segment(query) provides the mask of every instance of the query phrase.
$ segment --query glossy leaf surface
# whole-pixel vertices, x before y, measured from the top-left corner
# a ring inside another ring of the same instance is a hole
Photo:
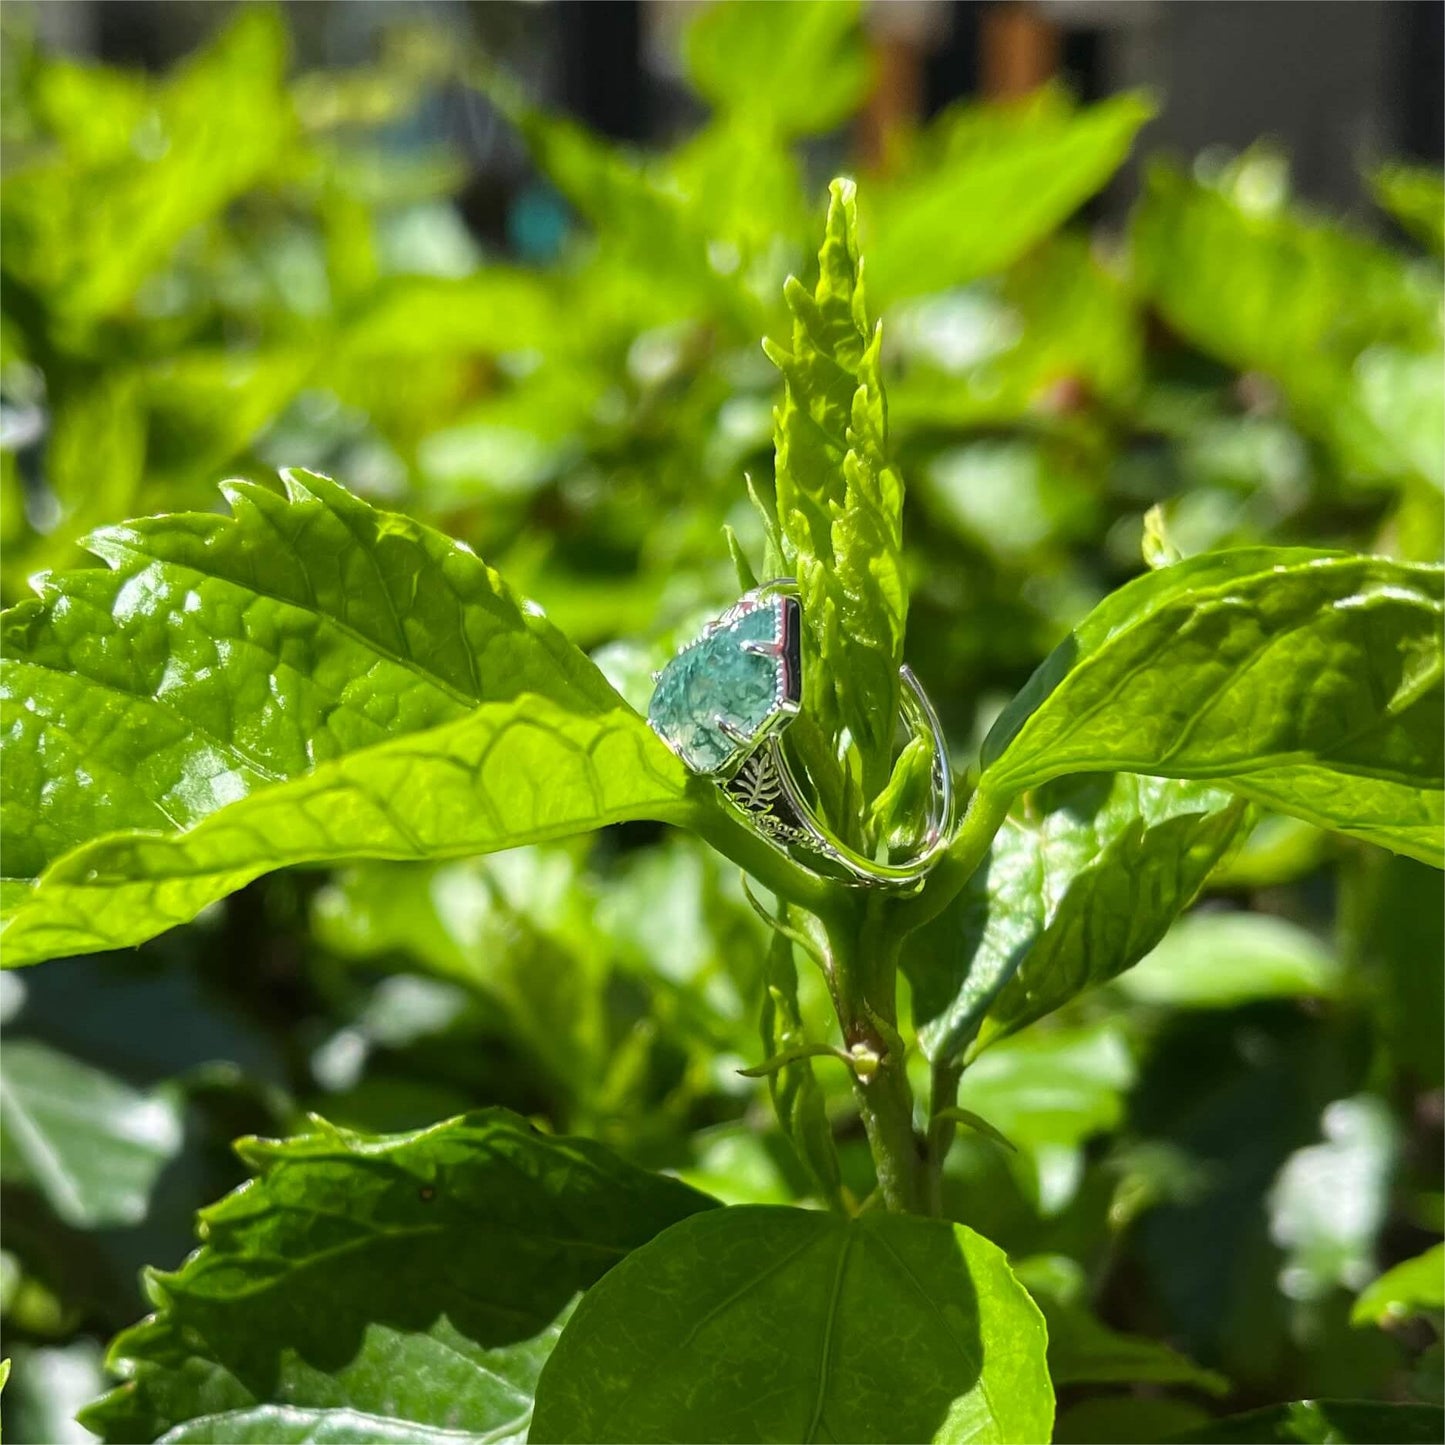
[[[1102,602],[1047,659],[1000,717],[983,746],[983,785],[1007,796],[1067,772],[1113,769],[1213,781],[1284,812],[1439,864],[1445,811],[1445,728],[1441,632],[1442,574],[1439,568],[1298,549],[1254,549],[1202,555],[1137,578]]]
[[[110,1440],[151,1440],[174,1427],[212,1417],[183,1438],[229,1438],[233,1414],[238,1433],[288,1423],[257,1410],[281,1405],[319,1413],[330,1438],[345,1438],[355,1412],[377,1419],[375,1439],[450,1430],[499,1441],[524,1437],[536,1378],[571,1299],[652,1234],[713,1201],[677,1182],[644,1173],[589,1141],[543,1136],[508,1112],[493,1109],[408,1134],[372,1138],[330,1127],[287,1141],[247,1140],[240,1151],[261,1176],[202,1213],[203,1246],[175,1272],[148,1277],[155,1314],[117,1337],[109,1358],[128,1380],[85,1413],[88,1426]]]
[[[530,1438],[535,1441],[983,1441],[1046,1440],[1052,1422],[1053,1398],[1045,1367],[1043,1322],[997,1248],[965,1228],[903,1215],[868,1214],[852,1221],[816,1212],[757,1206],[716,1211],[667,1231],[585,1296],[545,1370]]]
[[[9,889],[6,963],[140,942],[275,866],[359,856],[413,858],[481,852],[677,808],[685,785],[681,767],[591,665],[530,605],[524,607],[471,551],[412,521],[375,511],[323,477],[288,477],[289,499],[240,483],[230,489],[234,518],[184,513],[108,529],[91,543],[111,566],[64,573],[6,615],[4,834],[6,867],[21,878]]]
[[[904,965],[914,989],[914,1011],[922,1049],[934,1061],[959,1057],[984,1026],[979,1045],[1021,1027],[1134,964],[1158,942],[1235,838],[1245,810],[1239,802],[1215,787],[1121,774],[1064,779],[1039,790],[998,832],[986,859],[948,909],[905,945]]]

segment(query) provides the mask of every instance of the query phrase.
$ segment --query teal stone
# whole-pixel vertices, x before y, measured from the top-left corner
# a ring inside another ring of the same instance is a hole
[[[648,710],[648,721],[661,738],[695,773],[712,774],[722,771],[765,732],[783,712],[796,705],[800,694],[798,604],[792,597],[772,596],[759,600],[745,599],[669,662],[659,676]],[[720,721],[742,734],[747,744],[727,735]],[[746,651],[745,642],[763,646],[766,652]]]

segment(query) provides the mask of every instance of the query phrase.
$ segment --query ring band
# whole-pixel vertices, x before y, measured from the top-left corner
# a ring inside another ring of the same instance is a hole
[[[900,714],[912,737],[926,737],[931,747],[930,796],[921,849],[901,862],[880,862],[853,849],[836,837],[809,802],[781,744],[781,733],[801,709],[801,610],[795,581],[780,579],[745,594],[657,673],[647,720],[657,734],[692,772],[715,779],[724,802],[757,834],[816,873],[853,886],[906,888],[922,881],[950,839],[953,820],[953,784],[946,743],[937,715],[915,675],[905,666],[900,669]]]

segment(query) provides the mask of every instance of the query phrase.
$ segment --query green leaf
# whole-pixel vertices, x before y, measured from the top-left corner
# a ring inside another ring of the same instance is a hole
[[[118,369],[98,375],[91,374],[54,395],[50,439],[46,454],[46,482],[61,513],[56,528],[25,554],[27,570],[55,560],[72,561],[74,539],[82,532],[110,518],[131,514],[145,465],[147,427],[135,377]]]
[[[1089,1384],[1140,1383],[1190,1386],[1218,1396],[1229,1392],[1229,1382],[1216,1372],[1204,1369],[1161,1342],[1141,1336],[1120,1333],[1101,1323],[1086,1305],[1084,1269],[1075,1260],[1063,1255],[1041,1255],[1018,1261],[1014,1271],[1042,1309],[1048,1330],[1048,1364],[1054,1386]]]
[[[180,1150],[183,1123],[176,1101],[162,1094],[144,1094],[103,1072],[31,1039],[7,1041],[0,1062],[0,1177],[10,1183],[29,1183],[41,1192],[62,1221],[82,1229],[135,1224],[145,1218],[152,1190],[163,1168]]]
[[[1084,200],[1101,188],[1125,158],[1139,129],[1154,114],[1154,106],[1139,94],[1125,94],[1077,111],[1061,92],[1048,88],[1013,106],[962,107],[944,114],[918,144],[916,159],[893,181],[870,187],[865,219],[870,279],[886,301],[959,286],[1007,266],[1068,218]]]
[[[1120,979],[1120,987],[1134,1000],[1177,1007],[1226,1008],[1259,999],[1297,997],[1331,997],[1340,990],[1341,972],[1337,959],[1309,932],[1288,920],[1264,914],[1212,912],[1197,913],[1179,921],[1152,952]]]
[[[1441,376],[1441,284],[1437,270],[1417,266],[1338,227],[1301,219],[1276,205],[1260,204],[1253,196],[1260,170],[1278,165],[1272,157],[1245,157],[1232,173],[1233,188],[1204,186],[1165,165],[1154,166],[1134,221],[1133,246],[1140,286],[1170,325],[1199,347],[1241,371],[1259,371],[1282,389],[1293,417],[1302,428],[1330,443],[1351,473],[1391,481],[1406,473],[1445,486],[1445,455],[1437,435],[1445,417],[1445,383]],[[1406,367],[1415,376],[1407,396],[1380,395],[1370,373],[1379,364],[1394,378]]]
[[[499,1437],[462,1433],[445,1426],[432,1427],[346,1408],[309,1409],[283,1405],[267,1405],[204,1416],[175,1426],[159,1438],[166,1445],[319,1445],[323,1442],[335,1442],[339,1445],[428,1445],[470,1445],[484,1438],[487,1442],[521,1438],[511,1432]]]
[[[824,1213],[745,1205],[713,1212],[666,1230],[589,1292],[569,1322],[539,1384],[531,1441],[649,1441],[864,1440],[964,1442],[1048,1439],[1053,1413],[1042,1319],[996,1247],[964,1227],[904,1215],[869,1214],[850,1221]]]
[[[1009,1153],[1017,1154],[1017,1146],[1000,1130],[980,1115],[969,1109],[958,1106],[947,1106],[935,1114],[934,1118],[960,1124]]]
[[[998,719],[984,743],[982,787],[1004,797],[1065,773],[1108,769],[1211,781],[1284,812],[1439,864],[1445,815],[1445,721],[1442,717],[1442,569],[1375,558],[1295,549],[1254,548],[1198,556],[1135,579],[1103,601],[1048,658]]]
[[[1239,848],[1223,862],[1210,879],[1210,888],[1225,891],[1278,887],[1297,882],[1319,869],[1332,853],[1332,841],[1327,833],[1299,819],[1267,812],[1259,820]]]
[[[1357,1297],[1351,1313],[1351,1322],[1356,1325],[1396,1323],[1428,1312],[1445,1310],[1445,1244],[1437,1244],[1422,1254],[1398,1264],[1370,1283]]]
[[[1195,895],[1240,830],[1246,808],[1228,794],[1209,786],[1121,774],[1061,779],[1042,788],[1000,829],[985,860],[948,908],[905,943],[903,963],[911,984],[920,1046],[935,1063],[959,1058],[1059,1007],[1080,992],[1115,977],[1149,952]]]
[[[1438,170],[1401,164],[1389,164],[1373,170],[1367,177],[1376,202],[1399,222],[1402,227],[1437,256],[1445,255],[1445,184]]]
[[[815,134],[832,129],[861,105],[873,75],[856,5],[852,0],[803,0],[785,5],[759,5],[747,0],[726,0],[701,11],[684,33],[683,56],[693,87],[717,109],[739,114],[782,135]]]
[[[815,1076],[811,1055],[799,1051],[824,1047],[807,1039],[800,1011],[797,973],[791,940],[775,932],[767,950],[760,1027],[762,1046],[768,1056],[786,1055],[785,1063],[767,1076],[768,1089],[779,1124],[816,1183],[824,1200],[836,1205],[841,1200],[841,1177],[838,1159],[822,1091]]]
[[[444,1429],[501,1442],[524,1437],[538,1373],[572,1297],[659,1230],[714,1202],[675,1181],[647,1174],[588,1141],[545,1136],[504,1110],[487,1110],[412,1133],[375,1138],[317,1123],[317,1132],[285,1141],[248,1140],[238,1147],[259,1177],[201,1213],[202,1246],[174,1273],[151,1273],[146,1283],[156,1313],[116,1337],[108,1361],[127,1381],[84,1413],[85,1424],[108,1440],[151,1440],[176,1426],[198,1421],[190,1438],[258,1438],[259,1407],[282,1406],[315,1413],[329,1438],[347,1439],[357,1411],[368,1439],[428,1438]]]
[[[1168,1396],[1146,1396],[1111,1394],[1083,1400],[1061,1412],[1053,1438],[1056,1445],[1157,1445],[1187,1429],[1196,1428],[1208,1423],[1208,1414],[1193,1403]]]
[[[234,518],[187,513],[108,528],[89,545],[111,565],[47,578],[41,596],[6,613],[3,698],[8,733],[3,816],[6,865],[27,884],[8,889],[7,964],[140,942],[276,866],[359,857],[418,859],[492,851],[632,818],[682,816],[684,770],[588,660],[465,547],[401,516],[375,511],[323,477],[287,474],[288,500],[249,483],[228,486]]]
[[[129,303],[144,280],[164,263],[183,236],[276,168],[295,127],[285,87],[287,41],[278,11],[255,7],[241,12],[207,49],[182,66],[148,98],[122,148],[105,142],[99,153],[73,132],[62,140],[62,155],[17,168],[7,179],[0,215],[0,237],[7,274],[46,296],[46,304],[66,317],[89,318],[116,313]],[[77,66],[68,72],[71,87],[93,88],[92,107],[110,105],[118,86],[101,70],[92,82]]]
[[[575,860],[562,848],[520,848],[489,857],[432,865],[372,863],[346,870],[318,895],[313,908],[312,931],[323,946],[345,958],[374,959],[401,951],[439,977],[482,995],[503,1024],[509,1039],[561,1086],[565,1098],[580,1101],[605,1067],[615,1047],[603,1016],[597,921],[591,908],[584,909]]]
[[[989,1121],[1021,1152],[1009,1162],[1024,1189],[1044,1217],[1054,1216],[1072,1200],[1083,1173],[1082,1148],[1090,1138],[1118,1129],[1124,1118],[1128,1094],[1138,1073],[1126,1039],[1116,1024],[1109,1023],[1068,1030],[1034,1029],[989,1049],[965,1070],[958,1094],[963,1107]]]
[[[1379,1403],[1372,1401],[1304,1400],[1265,1408],[1215,1421],[1206,1427],[1171,1437],[1170,1445],[1198,1442],[1202,1445],[1313,1445],[1432,1445],[1445,1435],[1445,1410],[1433,1405]]]
[[[1356,932],[1358,950],[1371,978],[1380,1038],[1405,1088],[1420,1091],[1440,1088],[1445,1079],[1445,1038],[1436,1023],[1445,1013],[1445,970],[1421,966],[1421,960],[1445,957],[1445,876],[1408,858],[1382,857],[1372,863],[1364,881],[1364,904]]]
[[[726,116],[705,127],[666,157],[647,157],[609,143],[566,118],[536,109],[498,83],[489,92],[520,129],[538,166],[592,226],[598,246],[562,316],[561,342],[569,351],[578,326],[593,317],[603,345],[614,342],[621,327],[637,332],[672,321],[694,327],[701,316],[714,318],[724,333],[755,337],[782,279],[778,241],[791,241],[804,226],[794,157],[746,118]],[[597,341],[584,358],[596,360]]]
[[[836,738],[845,728],[859,751],[863,801],[877,797],[887,780],[898,701],[907,600],[901,557],[902,481],[888,464],[886,406],[880,370],[881,328],[870,327],[865,305],[853,183],[833,182],[825,238],[819,255],[820,277],[813,293],[792,279],[785,290],[793,318],[792,351],[768,342],[766,350],[785,378],[785,399],[775,418],[777,508],[785,563],[800,584],[807,637],[804,671],[805,708],[826,734]]]
[[[889,376],[890,424],[906,442],[919,433],[931,440],[939,431],[975,431],[1018,425],[1036,433],[1041,417],[1061,423],[1061,398],[1103,402],[1126,409],[1137,406],[1144,352],[1143,318],[1125,278],[1099,258],[1086,236],[1060,232],[1029,251],[1010,267],[998,287],[976,286],[923,296],[888,310],[889,344],[906,364]],[[1012,490],[996,500],[972,497],[959,485],[945,504],[964,521],[973,520],[984,544],[993,547],[999,529],[1015,538],[1044,524],[1046,534],[1089,508],[1074,479],[1047,474],[1030,481],[1011,478]],[[1048,512],[1036,522],[1016,517],[1011,510],[1026,504],[1013,494],[1022,483],[1040,494],[1026,510]],[[1012,453],[995,436],[993,445],[1002,457]]]

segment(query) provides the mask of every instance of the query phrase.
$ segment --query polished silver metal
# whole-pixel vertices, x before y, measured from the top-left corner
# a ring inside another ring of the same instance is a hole
[[[779,730],[768,735],[744,760],[739,770],[720,787],[726,802],[774,846],[811,866],[818,859],[833,867],[810,870],[852,886],[907,888],[921,883],[951,839],[954,819],[954,790],[946,742],[937,715],[916,676],[906,666],[900,669],[900,709],[913,736],[928,736],[932,750],[930,805],[919,852],[899,862],[882,862],[859,853],[837,838],[810,805],[782,746]]]
[[[900,669],[900,713],[911,737],[927,737],[932,757],[929,807],[918,852],[900,861],[881,862],[850,847],[835,836],[810,803],[782,747],[781,734],[799,710],[795,704],[781,709],[758,735],[750,737],[720,718],[715,719],[719,730],[739,745],[724,767],[714,774],[721,798],[736,815],[767,842],[816,874],[849,886],[906,889],[920,884],[951,840],[954,828],[954,787],[946,740],[935,710],[914,673],[906,665]],[[797,584],[791,579],[780,579],[755,590],[702,631],[708,637],[759,596],[778,591],[797,597]],[[767,650],[753,644],[742,644],[750,650]]]

